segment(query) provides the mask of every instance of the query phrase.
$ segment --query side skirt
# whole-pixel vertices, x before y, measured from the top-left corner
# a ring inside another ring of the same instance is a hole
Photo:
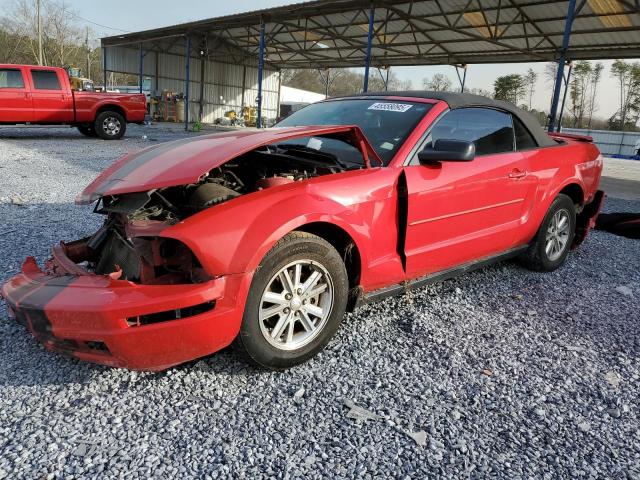
[[[512,258],[516,257],[527,249],[529,245],[523,245],[492,256],[488,257],[445,270],[431,274],[398,284],[387,287],[364,294],[359,299],[357,306],[375,302],[392,296],[399,295],[411,290],[435,283],[450,279],[493,264]]]

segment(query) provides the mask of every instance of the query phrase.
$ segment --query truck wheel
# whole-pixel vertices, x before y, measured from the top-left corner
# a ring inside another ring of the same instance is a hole
[[[88,137],[97,137],[97,134],[94,129],[93,126],[82,125],[78,125],[77,128],[80,133]]]
[[[126,130],[126,122],[124,118],[120,113],[112,111],[103,111],[97,115],[94,125],[94,129],[99,137],[105,140],[113,140],[122,138]]]
[[[262,367],[277,369],[292,367],[309,359],[323,349],[337,330],[343,318],[348,299],[348,279],[344,263],[333,246],[320,237],[303,232],[292,232],[281,239],[267,254],[254,275],[246,304],[240,332],[236,340],[236,346],[252,362]]]
[[[553,271],[563,264],[568,254],[575,235],[576,223],[576,211],[575,206],[571,198],[563,194],[559,194],[552,203],[533,241],[521,259],[524,265],[531,270],[540,271]]]

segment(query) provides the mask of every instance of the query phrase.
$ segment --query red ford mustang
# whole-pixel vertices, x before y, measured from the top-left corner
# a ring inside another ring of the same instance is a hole
[[[123,157],[106,170],[78,196],[77,203],[96,203],[95,211],[105,217],[103,226],[91,236],[57,246],[42,270],[31,256],[1,290],[11,314],[48,348],[98,363],[135,369],[159,370],[215,352],[235,342],[251,361],[268,368],[284,368],[303,362],[322,349],[339,327],[344,312],[360,304],[443,279],[498,260],[519,256],[529,268],[546,271],[557,269],[593,225],[603,199],[598,187],[603,159],[588,137],[546,134],[531,116],[510,104],[472,95],[428,92],[406,92],[394,94],[370,94],[328,100],[305,107],[271,129],[202,136],[159,145]]]

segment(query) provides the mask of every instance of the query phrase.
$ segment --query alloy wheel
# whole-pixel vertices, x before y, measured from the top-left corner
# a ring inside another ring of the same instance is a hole
[[[121,124],[119,120],[115,117],[110,116],[105,118],[103,122],[103,129],[106,134],[110,136],[116,136],[120,132],[121,128]]]
[[[569,240],[571,223],[569,213],[566,209],[559,209],[553,216],[548,226],[545,238],[545,253],[550,261],[554,261],[561,257],[568,245]]]
[[[328,272],[320,263],[306,259],[301,259],[288,264],[277,272],[270,280],[262,295],[258,314],[262,334],[271,345],[282,350],[295,350],[307,345],[322,331],[331,313],[334,297],[334,285]]]

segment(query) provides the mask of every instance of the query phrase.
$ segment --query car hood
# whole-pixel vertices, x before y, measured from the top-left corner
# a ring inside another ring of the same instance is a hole
[[[143,191],[198,182],[206,173],[234,158],[261,146],[301,137],[312,136],[324,136],[343,139],[360,149],[364,156],[366,165],[370,167],[372,162],[382,166],[381,160],[358,127],[340,125],[342,126],[308,126],[264,129],[247,131],[233,131],[189,138],[161,144],[133,153],[125,155],[104,171],[76,197],[76,203],[81,204],[91,203],[106,195],[113,195]]]

